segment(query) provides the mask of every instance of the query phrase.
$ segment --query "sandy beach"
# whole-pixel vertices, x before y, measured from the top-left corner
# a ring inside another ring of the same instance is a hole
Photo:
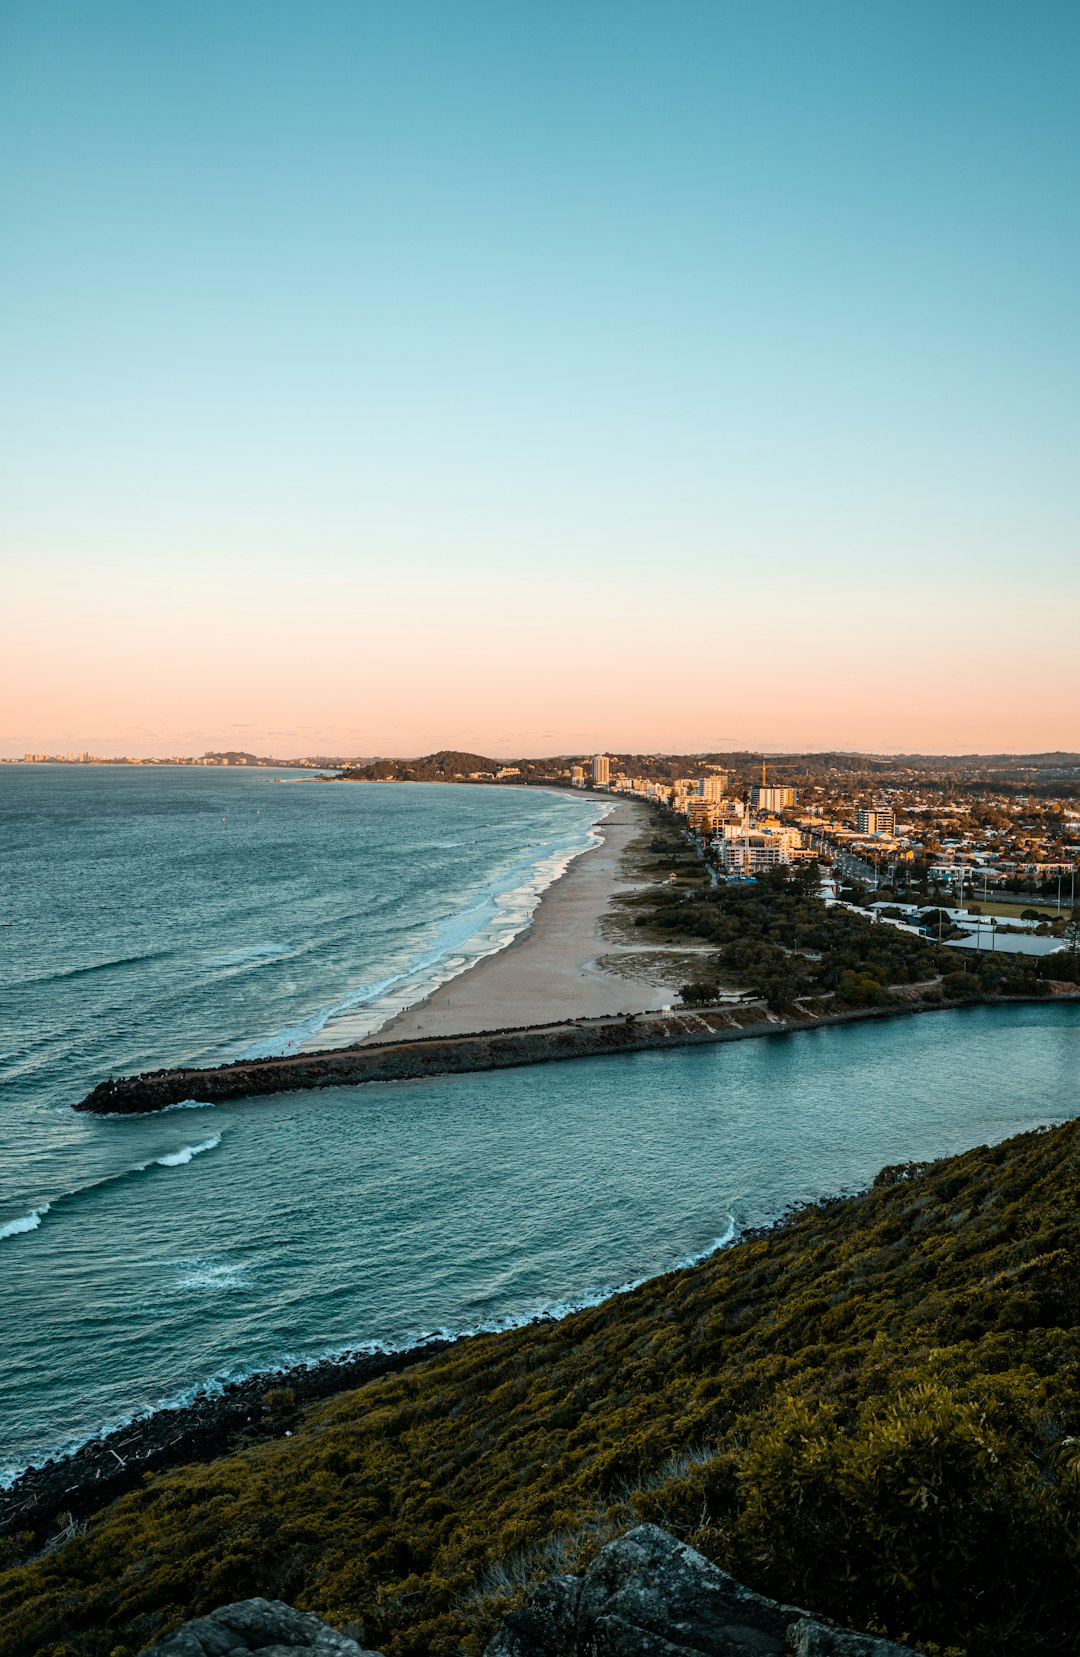
[[[507,948],[477,963],[386,1023],[370,1040],[402,1040],[548,1022],[566,1018],[649,1011],[673,1002],[672,988],[624,977],[603,968],[597,959],[620,952],[620,946],[604,938],[599,926],[616,894],[633,890],[641,882],[627,878],[622,865],[626,846],[651,825],[647,807],[621,799],[597,828],[603,843],[578,856],[543,895],[530,924]]]

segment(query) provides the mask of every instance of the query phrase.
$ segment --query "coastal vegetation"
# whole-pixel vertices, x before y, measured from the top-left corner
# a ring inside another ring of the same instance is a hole
[[[1076,980],[1080,963],[1077,952],[1038,957],[972,952],[962,957],[931,939],[824,902],[816,894],[816,866],[806,864],[791,877],[783,865],[757,884],[705,886],[680,882],[648,887],[620,901],[643,938],[714,944],[715,954],[703,961],[694,980],[683,987],[684,1002],[703,1005],[733,987],[757,991],[776,1012],[787,1015],[896,1004],[900,990],[906,1000],[927,1004],[996,996],[1047,996],[1053,983]]]
[[[932,1164],[885,1169],[868,1193],[802,1210],[692,1269],[668,1274],[561,1321],[466,1340],[401,1372],[302,1411],[279,1385],[265,1399],[280,1434],[207,1464],[158,1475],[31,1560],[18,1561],[26,1539],[9,1537],[12,1565],[0,1580],[0,1649],[14,1657],[127,1657],[156,1635],[220,1603],[256,1594],[284,1598],[335,1622],[362,1621],[367,1642],[398,1657],[479,1653],[497,1618],[534,1579],[583,1564],[607,1538],[644,1519],[660,1523],[757,1589],[947,1657],[1064,1657],[1080,1643],[1080,1123],[1070,1123]]]

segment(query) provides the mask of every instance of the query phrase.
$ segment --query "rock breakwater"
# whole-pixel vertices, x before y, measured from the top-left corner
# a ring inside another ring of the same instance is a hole
[[[865,1009],[815,1017],[779,1018],[760,1005],[738,1005],[691,1011],[586,1019],[458,1036],[363,1044],[284,1057],[240,1061],[209,1068],[179,1067],[101,1082],[74,1108],[93,1114],[151,1113],[187,1102],[211,1103],[307,1089],[407,1080],[580,1058],[727,1041],[925,1010],[915,1007]]]

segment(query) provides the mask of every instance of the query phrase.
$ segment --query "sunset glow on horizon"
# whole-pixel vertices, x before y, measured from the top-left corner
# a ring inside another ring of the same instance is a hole
[[[591,751],[844,750],[945,753],[1079,749],[1080,435],[1080,119],[1074,83],[1080,12],[1066,4],[742,4],[412,7],[195,1],[181,8],[14,1],[3,24],[0,166],[5,201],[3,574],[0,757],[38,750],[157,756],[239,748],[262,754],[413,755],[451,747],[499,757]]]

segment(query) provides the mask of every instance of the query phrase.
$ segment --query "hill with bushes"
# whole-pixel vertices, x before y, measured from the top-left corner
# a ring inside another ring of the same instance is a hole
[[[254,1594],[287,1600],[337,1623],[362,1622],[367,1642],[398,1657],[477,1655],[498,1619],[534,1579],[583,1566],[607,1539],[644,1520],[660,1524],[760,1591],[947,1657],[1067,1657],[1080,1645],[1080,1124],[1073,1122],[929,1165],[885,1169],[868,1193],[802,1210],[692,1269],[668,1274],[561,1321],[471,1339],[410,1368],[303,1411],[276,1397],[280,1435],[210,1463],[160,1474],[94,1517],[80,1533],[19,1564],[20,1538],[8,1539],[13,1562],[0,1580],[0,1649],[14,1657],[125,1657],[191,1616]]]

